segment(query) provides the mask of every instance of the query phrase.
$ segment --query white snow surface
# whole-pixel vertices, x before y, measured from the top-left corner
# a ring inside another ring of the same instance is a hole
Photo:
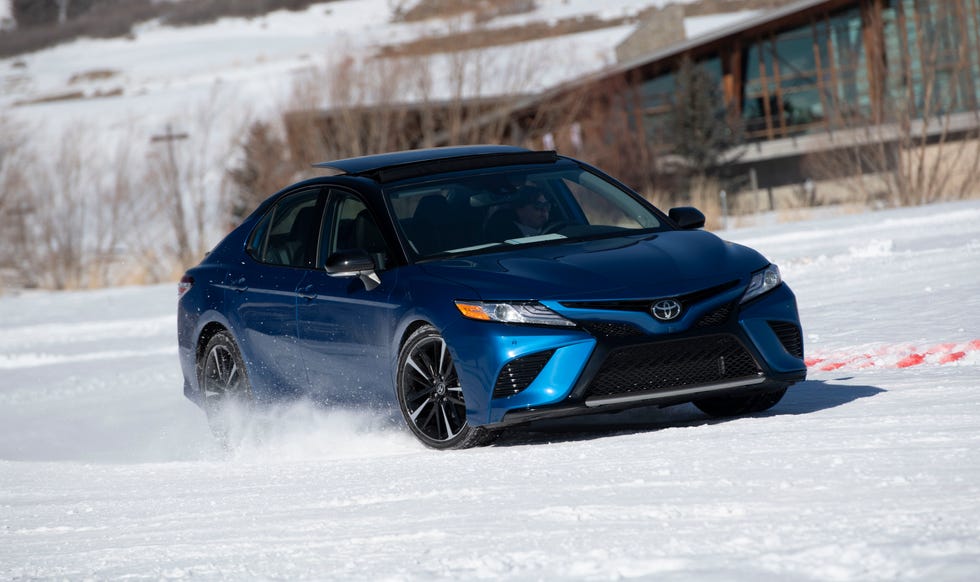
[[[311,579],[362,580],[562,579],[751,580],[976,580],[980,562],[980,201],[895,210],[723,232],[725,238],[756,247],[777,263],[799,299],[811,374],[768,413],[712,422],[690,405],[544,423],[511,432],[491,448],[439,453],[419,445],[396,418],[384,414],[297,406],[273,413],[235,453],[225,453],[211,442],[202,412],[184,399],[176,353],[174,285],[66,293],[28,292],[0,298],[0,579]]]

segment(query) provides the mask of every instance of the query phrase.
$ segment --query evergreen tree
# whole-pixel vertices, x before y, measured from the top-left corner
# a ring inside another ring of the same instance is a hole
[[[712,176],[723,173],[724,167],[734,161],[726,158],[730,150],[741,143],[741,133],[736,125],[731,122],[725,104],[720,82],[703,67],[688,59],[683,59],[676,78],[676,101],[670,125],[674,142],[674,153],[683,158],[691,175],[698,176]]]

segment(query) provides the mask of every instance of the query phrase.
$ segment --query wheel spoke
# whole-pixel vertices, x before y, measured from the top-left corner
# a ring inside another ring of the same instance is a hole
[[[445,341],[440,339],[440,348],[438,369],[438,373],[441,377],[446,375],[445,369],[447,346]]]
[[[431,427],[435,419],[437,426],[437,417],[436,417],[439,407],[437,406],[430,406],[428,414],[422,422],[417,424],[420,428]],[[426,431],[427,433],[432,431]]]
[[[229,372],[227,381],[225,383],[225,389],[230,388],[235,377],[238,371],[237,365],[233,361],[233,365],[231,371]]]
[[[424,386],[420,389],[409,392],[406,391],[405,398],[406,404],[412,405],[412,404],[421,400],[428,400],[432,391],[430,386]]]
[[[422,404],[411,413],[411,419],[413,422],[417,420],[418,417],[426,406],[428,404],[432,402],[431,398],[428,398],[422,402]]]
[[[448,416],[446,412],[446,404],[447,403],[443,402],[440,407],[441,416],[446,428],[446,438],[452,438],[459,431],[454,431],[452,425]]]
[[[434,383],[433,382],[433,378],[431,377],[431,373],[426,373],[414,360],[414,354],[408,358],[407,363],[421,375],[424,380],[430,384]]]
[[[211,351],[215,364],[215,379],[220,381],[221,375],[221,364],[220,360],[218,356],[218,349],[216,348]]]

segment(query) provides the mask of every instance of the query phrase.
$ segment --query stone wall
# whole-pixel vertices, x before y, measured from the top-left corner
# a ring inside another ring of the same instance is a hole
[[[685,40],[684,23],[685,11],[684,6],[671,4],[659,9],[653,9],[644,14],[640,23],[634,33],[616,47],[617,61],[626,62],[641,57],[657,50]]]

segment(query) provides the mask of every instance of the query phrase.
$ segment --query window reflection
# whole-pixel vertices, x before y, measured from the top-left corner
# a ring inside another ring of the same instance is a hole
[[[724,70],[726,90],[736,91],[726,97],[737,101],[747,139],[754,140],[772,139],[850,127],[860,123],[891,119],[902,111],[920,118],[980,108],[980,0],[882,0],[880,4],[854,2],[847,8],[825,13],[815,11],[807,15],[808,21],[796,26],[740,38],[715,50],[714,54],[697,56],[698,64],[722,85],[724,63],[732,63],[736,71]],[[669,141],[669,121],[676,104],[676,71],[662,73],[644,81],[639,88],[647,134],[652,141]]]

